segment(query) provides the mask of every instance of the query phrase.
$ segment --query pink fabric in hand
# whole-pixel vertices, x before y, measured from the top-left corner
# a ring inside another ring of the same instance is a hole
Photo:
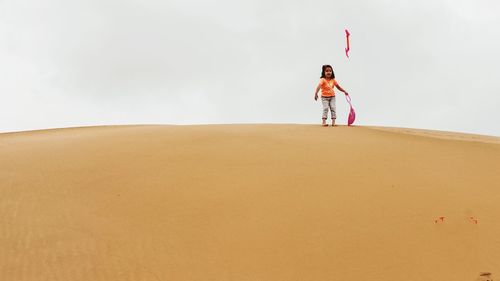
[[[346,99],[350,106],[350,112],[348,118],[348,126],[350,126],[354,123],[356,115],[355,112],[354,108],[353,108],[351,103],[351,99],[349,95],[346,95]]]

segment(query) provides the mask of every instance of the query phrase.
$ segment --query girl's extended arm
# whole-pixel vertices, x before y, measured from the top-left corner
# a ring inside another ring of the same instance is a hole
[[[336,87],[346,95],[348,95],[348,93],[338,84],[336,84]]]
[[[314,99],[317,100],[318,98],[318,93],[320,89],[320,85],[318,85],[315,91]]]

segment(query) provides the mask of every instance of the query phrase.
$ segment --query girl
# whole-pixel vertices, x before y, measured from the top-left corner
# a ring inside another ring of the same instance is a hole
[[[336,112],[336,105],[334,88],[335,86],[346,95],[349,94],[336,82],[333,68],[329,65],[323,65],[321,75],[320,81],[317,87],[315,92],[314,99],[317,100],[319,91],[321,88],[321,98],[323,107],[322,126],[328,126],[326,122],[329,109],[331,112],[332,126],[335,126]]]

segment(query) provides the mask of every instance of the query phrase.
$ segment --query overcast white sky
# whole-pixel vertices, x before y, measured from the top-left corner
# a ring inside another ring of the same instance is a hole
[[[319,124],[321,120],[321,104],[312,99],[323,64],[332,64],[338,81],[350,94],[357,113],[356,125],[367,125],[421,128],[474,133],[500,136],[500,0],[372,0],[326,1],[220,0],[216,1],[190,0],[62,0],[26,1],[0,0],[0,132],[76,126],[128,124],[291,123]],[[346,124],[348,107],[343,95],[338,95],[337,104],[340,124]],[[345,58],[345,27],[351,32],[350,59]]]

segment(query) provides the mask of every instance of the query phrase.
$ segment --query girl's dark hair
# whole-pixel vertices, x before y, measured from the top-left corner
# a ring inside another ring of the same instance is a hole
[[[321,77],[319,78],[326,78],[325,71],[328,67],[329,68],[332,70],[332,77],[330,78],[335,78],[335,76],[332,66],[328,65],[323,65],[322,68]]]

